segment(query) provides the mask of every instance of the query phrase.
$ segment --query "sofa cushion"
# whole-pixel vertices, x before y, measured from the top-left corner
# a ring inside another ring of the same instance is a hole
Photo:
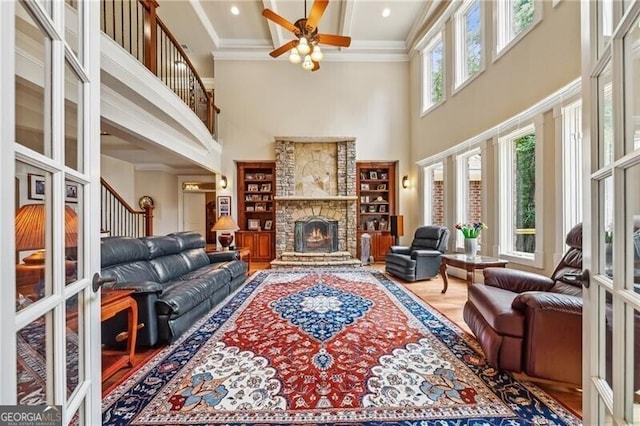
[[[155,271],[147,261],[135,261],[131,262],[102,268],[101,273],[105,277],[111,277],[116,278],[118,283],[125,283],[149,281],[155,282],[159,282],[159,279]]]
[[[468,301],[472,303],[488,324],[498,333],[518,337],[524,336],[524,317],[523,313],[513,309],[512,305],[514,298],[519,294],[506,290],[477,283],[468,287]]]
[[[184,231],[170,234],[168,235],[173,237],[177,240],[181,242],[182,250],[192,249],[199,248],[203,248],[206,246],[206,242],[203,236],[197,232],[191,231]]]
[[[150,260],[149,262],[155,270],[160,282],[164,283],[180,277],[185,274],[191,271],[190,265],[184,257],[180,254],[173,254],[160,257]]]
[[[218,271],[220,264],[210,264],[203,267],[194,270],[186,274],[182,275],[179,279],[184,280],[189,280],[204,277],[211,275],[214,271]],[[226,280],[231,280],[230,272],[226,270],[222,270]]]
[[[199,268],[204,267],[210,264],[209,258],[207,254],[203,248],[193,248],[191,249],[187,249],[181,253],[181,254],[187,263],[191,271],[193,271]]]
[[[181,253],[182,249],[182,241],[171,236],[151,236],[140,238],[147,245],[150,254],[149,259],[153,259],[164,256]]]
[[[385,262],[395,264],[402,267],[407,268],[415,269],[416,261],[407,255],[394,253],[388,253],[385,258]]]
[[[104,268],[110,266],[137,261],[143,261],[149,259],[149,248],[140,239],[128,237],[109,237],[101,239],[101,267]]]
[[[225,271],[217,270],[206,276],[185,281],[183,280],[177,280],[167,283],[162,295],[162,298],[156,302],[156,308],[159,313],[173,317],[177,317],[182,315],[209,298],[215,292],[219,291],[228,292],[228,282],[229,284],[228,276]]]
[[[219,265],[220,268],[228,271],[231,275],[231,280],[241,276],[245,276],[247,272],[247,268],[245,263],[241,261],[240,262],[236,261],[232,261],[230,262],[225,262]]]

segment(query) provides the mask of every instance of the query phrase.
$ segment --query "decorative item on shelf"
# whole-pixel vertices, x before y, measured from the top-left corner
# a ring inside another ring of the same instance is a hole
[[[226,176],[222,175],[219,182],[219,185],[221,189],[226,189],[228,185],[228,181]]]
[[[271,230],[272,228],[272,224],[273,224],[272,220],[265,220],[264,227],[265,230]]]
[[[228,215],[221,215],[218,219],[214,225],[211,230],[218,233],[218,240],[222,248],[222,251],[227,251],[232,242],[234,238],[230,231],[235,231],[240,230],[238,226],[232,218]]]
[[[377,180],[378,178],[377,171],[370,171],[369,174],[369,178],[372,180]]]
[[[479,235],[482,230],[487,229],[487,225],[482,222],[477,222],[475,223],[459,223],[455,225],[456,229],[460,230],[464,237],[464,244],[465,254],[469,257],[475,257],[477,253],[477,239]]]
[[[405,190],[406,189],[409,187],[409,179],[408,175],[404,175],[402,178],[402,186]]]

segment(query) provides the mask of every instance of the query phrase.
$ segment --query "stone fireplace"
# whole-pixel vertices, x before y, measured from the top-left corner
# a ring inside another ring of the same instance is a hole
[[[299,220],[295,222],[294,244],[295,248],[295,252],[306,253],[330,253],[338,251],[338,222],[334,220],[326,220],[322,218],[317,218],[313,217],[306,220]]]
[[[350,258],[356,256],[357,231],[356,226],[356,208],[357,202],[356,189],[355,138],[343,138],[275,137],[276,175],[275,212],[276,261],[272,262],[272,266],[285,256],[290,256],[296,253],[339,253]],[[307,243],[298,240],[307,235]],[[315,235],[313,229],[318,229]]]

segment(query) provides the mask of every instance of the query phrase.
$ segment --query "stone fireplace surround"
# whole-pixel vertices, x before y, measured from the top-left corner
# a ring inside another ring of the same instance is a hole
[[[295,222],[315,218],[338,222],[338,255],[344,262],[348,258],[355,258],[357,238],[356,219],[357,196],[356,191],[356,161],[355,138],[343,137],[275,137],[276,178],[275,195],[275,219],[276,261],[272,262],[272,266],[276,266],[284,258],[289,258],[295,255]],[[332,253],[304,253],[303,259],[320,258],[329,257]]]

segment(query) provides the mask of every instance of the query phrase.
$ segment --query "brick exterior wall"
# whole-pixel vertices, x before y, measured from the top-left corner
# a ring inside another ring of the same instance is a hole
[[[468,215],[467,221],[473,223],[479,222],[483,220],[482,215],[482,194],[481,181],[468,181],[469,191],[468,197],[469,202]]]
[[[432,206],[432,219],[433,225],[444,225],[444,188],[443,181],[436,181],[433,183]]]

